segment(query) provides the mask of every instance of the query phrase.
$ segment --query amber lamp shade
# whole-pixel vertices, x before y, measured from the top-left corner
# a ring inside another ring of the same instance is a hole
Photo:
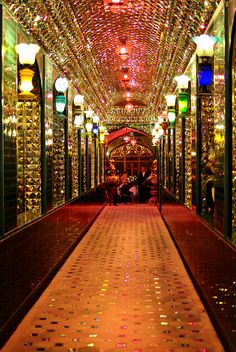
[[[21,92],[19,95],[23,97],[32,97],[35,95],[30,91],[34,88],[33,86],[32,79],[33,81],[34,72],[31,70],[27,68],[20,70],[20,81],[19,88]]]

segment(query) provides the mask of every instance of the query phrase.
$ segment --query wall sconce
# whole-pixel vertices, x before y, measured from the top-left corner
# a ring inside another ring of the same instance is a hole
[[[84,114],[79,114],[81,115],[75,115],[74,120],[74,124],[76,128],[80,128],[80,130],[83,126],[84,122]]]
[[[92,118],[94,124],[98,124],[100,119],[98,115],[94,115]]]
[[[94,115],[92,119],[93,121],[93,133],[95,137],[98,137],[98,133],[99,131],[98,127],[99,121],[100,119],[98,115]]]
[[[90,110],[85,111],[86,118],[86,122],[85,127],[87,134],[91,135],[90,134],[92,133],[93,127],[93,111],[89,109]]]
[[[86,118],[87,123],[86,121],[85,128],[87,133],[90,134],[91,134],[93,129],[93,125],[92,120],[88,119],[88,121]]]
[[[187,112],[189,104],[189,94],[187,90],[188,88],[188,84],[190,79],[188,76],[184,75],[179,75],[181,76],[176,76],[175,79],[177,82],[177,87],[179,90],[178,97],[178,101],[179,111],[184,114]]]
[[[83,112],[84,96],[82,95],[78,94],[74,96],[74,101],[73,99],[74,105],[74,124],[76,128],[82,128],[84,123],[84,110]]]
[[[19,92],[19,96],[26,98],[33,98],[34,96],[34,94],[30,91],[34,88],[32,82],[34,74],[34,71],[30,70],[32,69],[25,68],[23,69],[21,69],[19,73],[20,77],[20,81],[19,88],[21,92],[20,94]]]
[[[66,105],[66,99],[64,95],[62,93],[61,95],[57,95],[56,98],[56,102],[55,100],[56,106],[56,111],[60,114],[62,114],[64,112]]]
[[[74,105],[77,107],[78,106],[82,107],[84,103],[84,96],[79,94],[78,94],[74,96],[74,101],[73,99]]]
[[[175,108],[176,100],[176,95],[171,95],[169,94],[164,97],[166,97],[167,107],[169,108],[173,108],[171,109]]]
[[[168,112],[168,119],[170,127],[170,128],[174,128],[175,126],[176,115],[176,111],[173,109],[169,109]]]
[[[198,57],[212,57],[214,54],[214,45],[217,41],[217,38],[213,36],[210,36],[206,34],[201,34],[203,35],[197,36],[192,38],[193,41],[197,46],[196,52]]]
[[[100,125],[99,128],[99,140],[100,144],[104,144],[105,142],[105,130],[106,130],[104,126],[102,125]]]
[[[196,53],[198,57],[198,65],[197,70],[198,82],[199,86],[205,88],[205,89],[212,84],[213,78],[213,58],[212,58],[214,54],[214,45],[217,41],[217,38],[213,36],[210,36],[206,34],[201,34],[203,35],[197,36],[192,38],[193,42],[197,45]]]
[[[58,91],[56,92],[62,93],[66,92],[68,88],[68,80],[65,78],[60,77],[56,79],[55,84],[55,89]]]
[[[19,60],[20,64],[25,65],[25,64],[32,65],[35,63],[35,57],[38,52],[40,48],[39,46],[35,44],[30,44],[22,43],[15,46],[16,53],[17,52],[19,55]]]
[[[176,102],[176,95],[166,95],[167,107],[167,112],[168,120],[170,127],[170,128],[174,128],[176,116],[175,106]]]
[[[166,132],[168,125],[168,119],[166,113],[165,111],[163,115],[159,117],[159,125],[160,125],[164,135],[166,134]],[[160,131],[160,127],[159,127],[158,131]]]
[[[188,83],[190,79],[188,76],[184,75],[179,75],[181,76],[177,76],[174,78],[177,82],[177,88],[182,90],[183,89],[187,89],[188,87]]]

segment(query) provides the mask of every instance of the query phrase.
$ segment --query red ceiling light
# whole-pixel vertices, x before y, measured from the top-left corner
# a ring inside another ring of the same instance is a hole
[[[125,109],[129,110],[130,112],[134,107],[134,105],[130,103],[128,103],[125,105]]]
[[[121,40],[122,44],[116,48],[116,52],[121,59],[124,60],[128,59],[130,55],[131,51],[131,48],[129,44],[126,44],[126,39],[122,39],[124,40]]]
[[[125,135],[123,139],[124,139],[125,143],[129,143],[130,139],[131,138],[127,135]]]
[[[130,144],[133,146],[135,146],[137,142],[136,138],[132,137],[130,140]]]
[[[129,71],[129,68],[127,67],[123,68],[122,67],[122,72],[120,76],[120,80],[125,83],[129,83],[131,79],[131,76],[128,71]]]
[[[128,2],[128,0],[104,0],[104,3],[105,11],[110,11],[114,13],[120,13],[120,12],[125,10],[127,6]]]
[[[127,91],[125,95],[126,101],[130,101],[132,96],[132,93],[129,91]]]

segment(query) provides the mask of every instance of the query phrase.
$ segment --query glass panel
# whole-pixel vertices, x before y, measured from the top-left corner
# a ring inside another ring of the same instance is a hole
[[[33,71],[32,83],[33,87],[29,93],[25,93],[18,87],[18,101],[16,106],[17,126],[16,144],[17,150],[17,225],[20,226],[25,224],[39,217],[41,213],[41,143],[40,120],[41,113],[40,100],[41,99],[40,92],[41,92],[40,87],[41,81],[38,63],[36,58],[35,64],[29,69]],[[17,34],[18,39],[17,40],[18,43],[24,42],[29,43],[29,39],[19,30]],[[25,66],[18,63],[18,82],[20,83],[22,79],[22,72]]]
[[[46,179],[46,198],[47,210],[53,209],[53,198],[52,194],[53,186],[52,187],[53,181],[53,90],[52,92],[53,84],[53,66],[49,60],[45,58],[45,132],[46,154],[46,168],[47,172]]]
[[[190,207],[194,207],[196,202],[195,203],[196,195],[196,136],[196,57],[194,56],[189,65],[186,71],[186,75],[190,78],[191,84],[191,100],[190,98],[191,109],[189,110],[191,115],[186,119],[186,128],[188,131],[186,138],[186,147],[185,154],[186,158],[185,162],[187,171],[185,175],[186,179],[185,181],[186,187],[186,204]]]
[[[225,113],[224,109],[225,105],[224,93],[224,17],[223,6],[220,6],[207,32],[210,35],[216,36],[218,40],[215,46],[214,55],[214,89],[211,97],[202,97],[202,107],[201,111],[202,117],[202,181],[203,211],[202,215],[206,218],[206,220],[214,225],[219,231],[223,233],[223,222],[224,216],[223,212],[224,206],[224,137],[224,126]]]
[[[25,101],[18,101],[16,110],[17,118],[17,181],[18,185],[17,200],[17,209],[18,211],[17,222],[19,226],[29,222],[40,216],[41,202],[41,179],[40,156],[40,106],[38,101]]]
[[[79,193],[79,181],[78,176],[79,178],[78,171],[78,128],[75,127],[74,122],[74,117],[71,113],[71,120],[69,123],[69,139],[71,147],[71,150],[69,154],[71,169],[71,173],[70,171],[71,176],[72,190],[72,197],[77,197]],[[71,97],[71,102],[73,101],[73,97],[78,93],[74,91]]]
[[[235,244],[236,244],[236,37],[235,35],[233,52],[232,65],[232,123],[233,131],[232,135],[233,141],[232,140],[233,145],[232,152],[232,178],[233,176],[232,185],[232,231],[233,231],[232,235],[232,239]]]
[[[3,55],[2,72],[2,108],[4,128],[4,205],[5,215],[4,213],[5,223],[5,233],[17,226],[17,189],[16,185],[17,181],[16,152],[16,114],[17,92],[16,86],[17,68],[17,59],[15,50],[16,40],[16,25],[5,9],[3,9],[3,44],[2,51]]]
[[[81,190],[82,192],[86,190],[86,140],[86,135],[84,130],[81,130],[81,173],[82,173],[81,177],[82,181]]]
[[[68,168],[69,166],[68,173],[68,195],[70,200],[72,197],[73,189],[75,189],[75,184],[73,179],[74,173],[74,164],[72,163],[74,150],[73,147],[74,140],[73,139],[73,128],[72,111],[72,107],[73,91],[71,85],[72,84],[69,84],[68,95],[68,112],[67,116],[68,126]]]

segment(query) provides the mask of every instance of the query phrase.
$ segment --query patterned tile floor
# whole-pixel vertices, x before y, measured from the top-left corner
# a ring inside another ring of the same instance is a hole
[[[49,351],[68,352],[111,352],[115,351],[138,352],[220,352],[224,350],[212,326],[201,302],[187,274],[176,249],[157,210],[153,205],[132,205],[106,206],[93,225],[40,298],[2,349],[3,352]]]

